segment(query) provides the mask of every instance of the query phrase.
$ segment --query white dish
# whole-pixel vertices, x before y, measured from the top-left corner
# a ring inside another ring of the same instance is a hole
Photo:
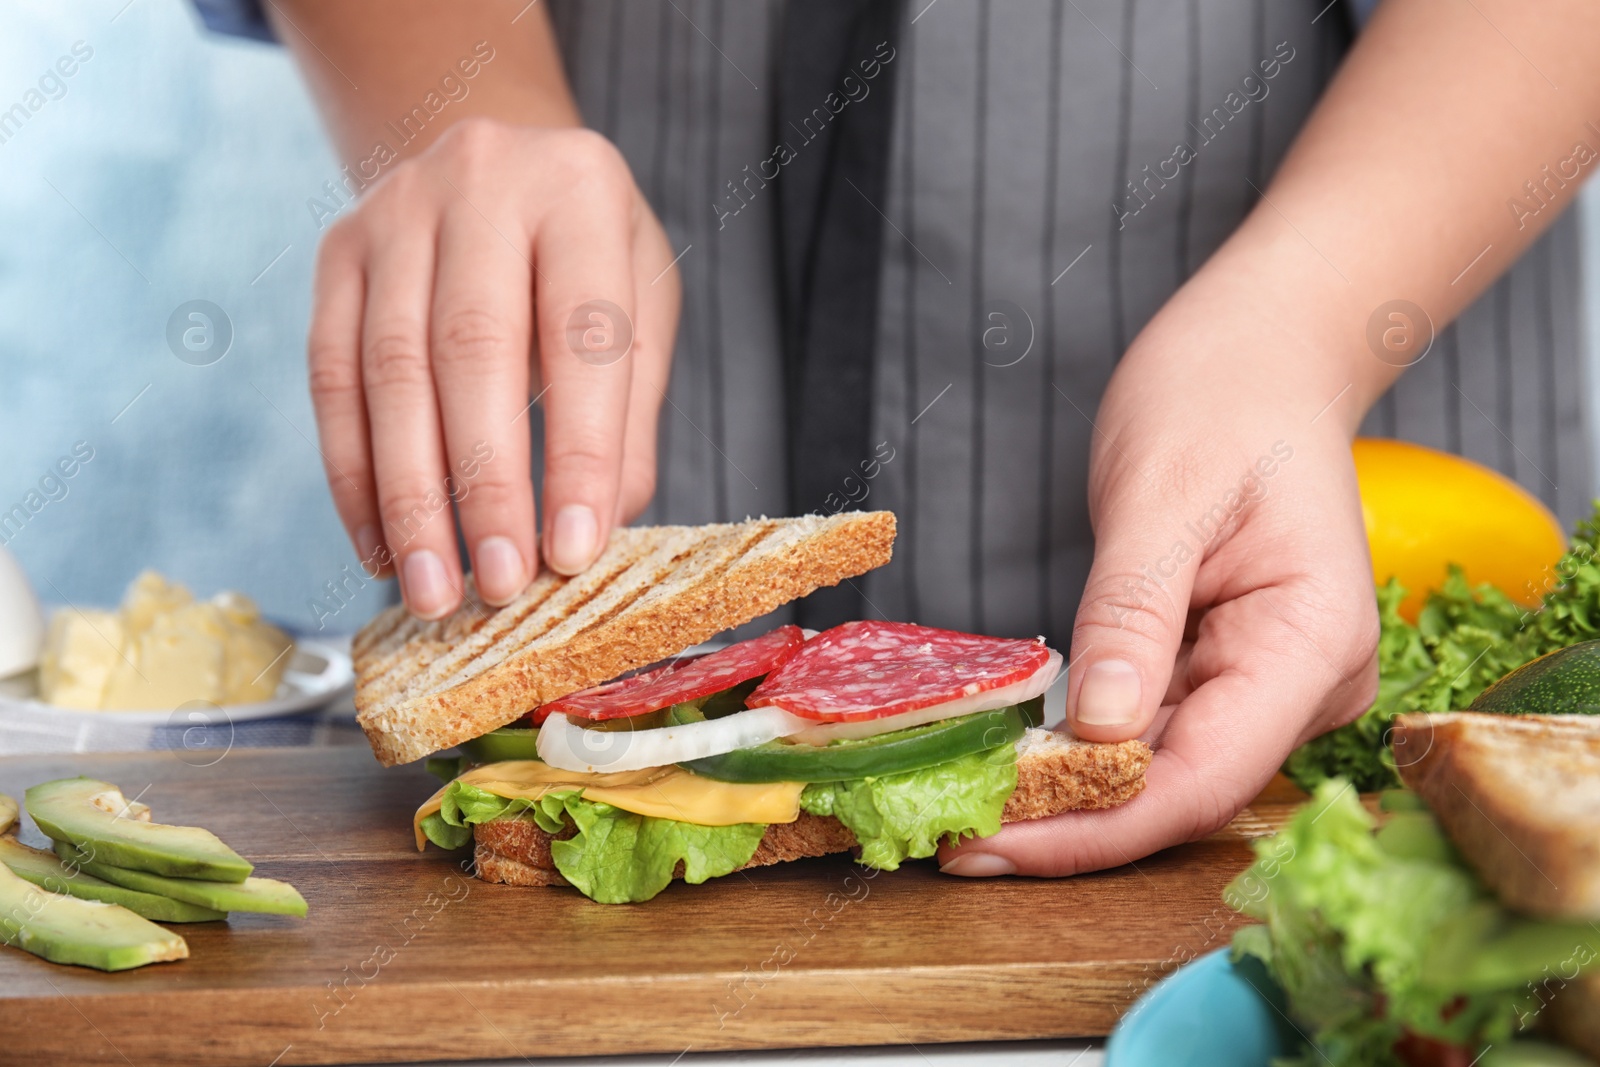
[[[38,599],[16,559],[0,545],[0,678],[9,677],[31,669],[37,665],[45,631],[45,621]]]
[[[215,710],[197,703],[173,710],[123,711],[69,709],[48,704],[37,699],[37,672],[32,671],[0,682],[0,725],[85,723],[163,726],[188,726],[204,720],[211,725],[279,717],[317,710],[348,694],[353,689],[354,671],[348,651],[336,645],[312,639],[298,639],[274,700],[246,704],[224,705]]]

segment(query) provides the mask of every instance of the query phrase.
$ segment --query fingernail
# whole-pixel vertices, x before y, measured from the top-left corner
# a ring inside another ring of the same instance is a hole
[[[405,600],[411,612],[421,618],[430,620],[440,618],[449,612],[454,600],[454,592],[450,587],[442,561],[434,551],[424,549],[413,552],[404,560],[402,581]]]
[[[563,574],[574,574],[582,570],[593,560],[598,534],[598,524],[593,510],[584,505],[565,505],[555,515],[548,555],[551,568]]]
[[[1141,687],[1137,670],[1132,664],[1118,660],[1108,660],[1095,663],[1088,668],[1079,691],[1074,719],[1081,724],[1096,726],[1120,726],[1134,723],[1139,713]]]
[[[372,524],[365,524],[356,531],[356,544],[360,565],[367,577],[375,577],[383,570],[385,562],[381,552],[383,543],[376,526]]]
[[[1014,863],[1002,856],[984,852],[962,852],[940,867],[941,873],[956,875],[966,877],[988,877],[1015,874],[1017,869]]]
[[[525,564],[519,550],[507,536],[495,535],[484,539],[479,543],[474,559],[476,580],[479,592],[485,602],[493,606],[500,606],[514,598],[526,584]]]

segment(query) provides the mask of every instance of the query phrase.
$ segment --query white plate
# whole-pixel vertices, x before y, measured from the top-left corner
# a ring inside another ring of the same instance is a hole
[[[250,704],[221,705],[220,718],[233,722],[279,717],[317,710],[351,692],[355,675],[349,653],[337,645],[311,639],[298,639],[274,699]],[[62,708],[37,700],[37,672],[29,672],[0,682],[0,723],[13,725],[83,723],[163,726],[191,724],[190,709],[134,711],[99,711]],[[203,711],[202,716],[216,721],[218,712]]]

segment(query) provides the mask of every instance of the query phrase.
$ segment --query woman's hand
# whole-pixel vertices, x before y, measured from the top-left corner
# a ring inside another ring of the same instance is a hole
[[[551,569],[570,575],[598,556],[613,525],[641,512],[654,491],[656,419],[667,384],[680,289],[667,236],[636,187],[621,154],[602,136],[580,128],[533,127],[474,117],[455,124],[422,154],[395,164],[323,239],[309,344],[310,378],[327,475],[338,512],[369,573],[397,572],[407,607],[421,618],[440,618],[462,602],[453,499],[483,600],[500,605],[516,596],[539,569],[527,418],[532,397],[543,405],[546,427],[543,554]]]
[[[1249,294],[1202,282],[1205,293],[1181,293],[1131,348],[1113,378],[1097,418],[1089,485],[1097,550],[1072,637],[1067,702],[1072,732],[1096,742],[1143,737],[1157,745],[1144,793],[1123,807],[1008,826],[998,835],[943,852],[949,873],[1062,875],[1120,864],[1218,829],[1258,793],[1293,747],[1362,713],[1375,694],[1378,621],[1350,446],[1348,379],[1318,369],[1338,361],[1296,358],[1299,342],[1271,335]],[[1231,312],[1210,310],[1232,297]]]
[[[1517,256],[1576,194],[1575,182],[1561,186],[1531,219],[1511,200],[1530,178],[1595,135],[1588,122],[1600,107],[1600,68],[1589,60],[1600,34],[1600,7],[1557,0],[1533,17],[1513,0],[1478,0],[1467,10],[1443,0],[1389,0],[1376,12],[1248,220],[1142,331],[1121,362],[1099,412],[1089,482],[1097,551],[1074,631],[1068,694],[1069,726],[1081,736],[1105,742],[1143,735],[1158,742],[1144,794],[1120,808],[1019,824],[945,854],[951,874],[1064,874],[1122,863],[1219,828],[1258,792],[1293,746],[1359,715],[1376,692],[1376,606],[1349,444],[1364,412],[1418,353],[1380,351],[1385,309],[1402,300],[1417,307],[1417,329],[1443,328]],[[1488,127],[1498,132],[1491,146],[1474,133]]]

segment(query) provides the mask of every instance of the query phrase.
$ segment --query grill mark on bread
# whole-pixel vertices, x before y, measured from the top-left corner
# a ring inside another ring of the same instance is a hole
[[[537,644],[565,621],[579,615],[596,599],[638,567],[649,556],[629,540],[605,569],[604,576],[593,581],[580,584],[580,579],[574,579],[546,601],[552,609],[546,619],[537,613],[526,621],[534,627],[530,632],[521,627],[513,629],[519,639],[529,644]],[[568,603],[556,603],[561,593],[569,589],[576,589]]]
[[[351,650],[353,659],[362,659],[392,635],[394,631],[408,619],[404,612],[390,608],[381,613],[357,634],[353,640]]]
[[[560,595],[573,586],[552,583],[547,593],[528,609],[495,630],[483,643],[482,647],[474,651],[460,650],[463,654],[453,657],[447,656],[434,665],[433,675],[445,681],[465,668],[471,668],[479,665],[490,666],[505,659],[509,652],[500,652],[501,646],[513,638],[520,638],[521,632],[530,626],[535,629],[535,635],[527,640],[536,642],[538,633],[557,626],[560,619],[580,610],[598,594],[605,586],[578,587],[568,603],[557,602]],[[611,571],[607,581],[619,572]]]
[[[553,637],[564,628],[586,617],[583,612],[610,590],[646,584],[655,579],[682,550],[673,547],[670,539],[665,546],[651,546],[636,537],[618,547],[618,552],[606,567],[603,575],[576,589],[569,602],[548,603],[548,616],[535,613],[513,628],[499,635],[493,643],[466,656],[449,658],[430,676],[434,683],[418,700],[444,692],[504,663],[535,662],[556,642]],[[653,557],[665,557],[653,563]]]
[[[359,667],[376,671],[380,678],[405,656],[409,646],[424,634],[427,624],[410,616],[402,606],[397,605],[387,609],[369,625],[375,627],[382,627],[385,631],[381,639],[370,642],[362,642],[362,651],[354,652],[353,658]],[[366,633],[365,629],[357,635]]]
[[[649,586],[639,585],[625,590],[619,597],[618,602],[602,610],[591,620],[587,620],[580,625],[585,627],[605,625],[632,608],[639,600],[648,594]],[[597,592],[596,597],[591,599],[590,604],[603,595],[610,592],[610,588]],[[551,632],[561,626],[567,625],[571,621],[570,617],[553,627]]]
[[[520,602],[522,598],[507,607],[514,608],[513,612],[503,625],[498,625],[500,621],[499,612],[489,620],[489,624],[496,624],[500,636],[515,629],[539,610],[559,589],[558,583],[552,581],[542,584],[536,582],[537,590],[530,586],[528,601],[525,605]],[[499,641],[498,636],[492,640]]]
[[[563,585],[548,574],[542,574],[515,601],[489,616],[477,620],[467,635],[468,639],[486,643],[490,647],[540,609]],[[411,662],[410,669],[397,676],[380,679],[379,688],[384,694],[409,690],[418,678],[462,648],[462,643],[440,642],[436,658]]]
[[[727,534],[694,549],[685,562],[691,565],[697,556],[713,556],[712,561],[700,570],[690,569],[683,576],[667,575],[667,580],[645,590],[646,597],[666,598],[727,576],[734,570],[750,561],[760,545],[772,537],[775,526],[767,525],[748,530],[737,526]]]
[[[541,577],[544,584],[534,596],[524,595],[528,602],[526,609],[508,613],[504,608],[495,616],[506,615],[505,625],[496,625],[493,631],[476,635],[473,639],[447,647],[439,656],[424,664],[408,678],[401,691],[402,699],[416,699],[446,688],[465,672],[480,671],[504,661],[517,648],[533,643],[538,638],[522,638],[519,632],[529,626],[548,629],[558,624],[558,620],[577,611],[629,565],[629,545],[624,544],[614,553],[604,553],[597,563],[602,570],[587,582],[563,581],[548,574]],[[516,637],[516,644],[501,652],[501,646]],[[509,608],[523,609],[521,598]]]
[[[406,657],[407,647],[402,646],[391,657],[402,661],[376,676],[363,705],[372,706],[395,694],[407,702],[425,698],[524,653],[535,655],[548,636],[582,613],[587,606],[662,551],[663,546],[651,546],[635,529],[614,533],[612,543],[586,575],[564,580],[546,571],[517,601],[498,612],[489,622],[496,628],[489,635],[452,645],[431,640],[427,649],[432,655]],[[685,537],[681,548],[671,548],[671,556],[661,567],[649,568],[632,579],[644,593],[672,562],[690,553],[693,547]],[[431,638],[441,623],[419,623],[414,630]]]
[[[626,590],[627,601],[592,621],[583,620],[582,629],[603,626],[637,604],[654,595],[670,595],[662,592],[681,582],[686,589],[724,577],[745,552],[745,542],[751,539],[736,528],[728,533],[719,535],[706,544],[690,544],[674,556],[652,581],[638,584]],[[711,555],[714,560],[707,566],[695,566],[696,558]],[[553,642],[567,639],[568,635],[552,632],[548,639]],[[562,625],[577,627],[571,619]]]
[[[541,632],[526,636],[527,647],[536,652],[557,646],[568,640],[572,634],[603,624],[608,611],[612,619],[617,614],[609,611],[614,601],[637,591],[629,600],[630,607],[653,587],[667,579],[682,560],[693,555],[695,546],[692,538],[676,532],[661,543],[634,554],[625,569],[601,586],[579,606],[557,618]],[[585,614],[585,609],[602,601],[604,606],[595,606],[592,614]]]
[[[396,632],[410,634],[400,648],[385,655],[373,657],[370,663],[356,662],[358,677],[371,675],[372,681],[367,685],[358,687],[356,701],[358,709],[369,704],[380,703],[402,688],[406,680],[430,658],[443,652],[448,646],[428,635],[426,625],[402,628]],[[391,610],[405,612],[403,606]]]

